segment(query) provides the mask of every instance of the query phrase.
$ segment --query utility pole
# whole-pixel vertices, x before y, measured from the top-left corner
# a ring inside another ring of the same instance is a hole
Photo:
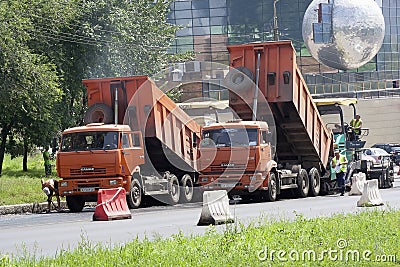
[[[274,14],[273,21],[274,19],[273,33],[274,41],[278,41],[279,40],[278,23],[278,19],[277,15],[276,4],[279,0],[274,0],[274,9],[273,7]]]

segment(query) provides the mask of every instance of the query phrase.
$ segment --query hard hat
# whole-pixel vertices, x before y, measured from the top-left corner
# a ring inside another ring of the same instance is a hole
[[[335,152],[333,153],[339,153],[341,152],[337,149],[333,151]]]
[[[50,189],[48,187],[44,187],[43,190],[43,191],[48,197],[50,194]]]

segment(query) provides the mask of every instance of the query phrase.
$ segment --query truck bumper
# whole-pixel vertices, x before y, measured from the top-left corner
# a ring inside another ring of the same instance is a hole
[[[263,176],[262,173],[257,173],[255,174],[245,174],[241,175],[235,174],[225,174],[220,176],[216,175],[199,175],[199,183],[203,190],[207,191],[216,190],[225,190],[229,191],[233,190],[237,192],[243,191],[246,194],[254,192],[257,190],[267,190],[268,186],[264,186],[266,180],[266,176]]]
[[[75,179],[65,179],[59,180],[58,184],[58,188],[61,196],[87,195],[97,194],[99,189],[106,189],[122,187],[128,192],[130,185],[121,177],[113,177],[109,178],[97,178]]]

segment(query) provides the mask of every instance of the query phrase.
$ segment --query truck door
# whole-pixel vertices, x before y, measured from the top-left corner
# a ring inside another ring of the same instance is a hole
[[[263,171],[265,171],[266,170],[267,162],[271,160],[271,151],[270,136],[269,132],[265,131],[266,130],[261,130],[260,133],[260,159],[259,166],[258,170]]]
[[[125,167],[128,168],[130,175],[136,166],[144,164],[145,161],[144,156],[144,152],[142,139],[140,130],[137,132],[122,133],[122,152],[125,163]]]

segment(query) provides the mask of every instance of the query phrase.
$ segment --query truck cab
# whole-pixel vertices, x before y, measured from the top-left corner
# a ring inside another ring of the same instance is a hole
[[[128,192],[130,191],[131,174],[135,168],[144,163],[144,151],[143,144],[140,132],[131,132],[129,125],[111,125],[100,123],[92,123],[85,126],[71,128],[64,131],[62,135],[60,150],[57,156],[57,175],[63,179],[59,181],[59,187],[60,195],[66,198],[68,207],[72,211],[81,211],[86,201],[97,201],[97,190],[104,189],[122,187]]]
[[[272,167],[277,165],[272,159],[271,136],[266,122],[258,121],[242,121],[238,120],[224,123],[216,123],[202,128],[202,140],[200,144],[200,165],[201,173],[199,178],[199,182],[205,190],[214,190],[221,189],[230,190],[230,195],[244,195],[252,193],[257,190],[268,190],[268,174]]]

